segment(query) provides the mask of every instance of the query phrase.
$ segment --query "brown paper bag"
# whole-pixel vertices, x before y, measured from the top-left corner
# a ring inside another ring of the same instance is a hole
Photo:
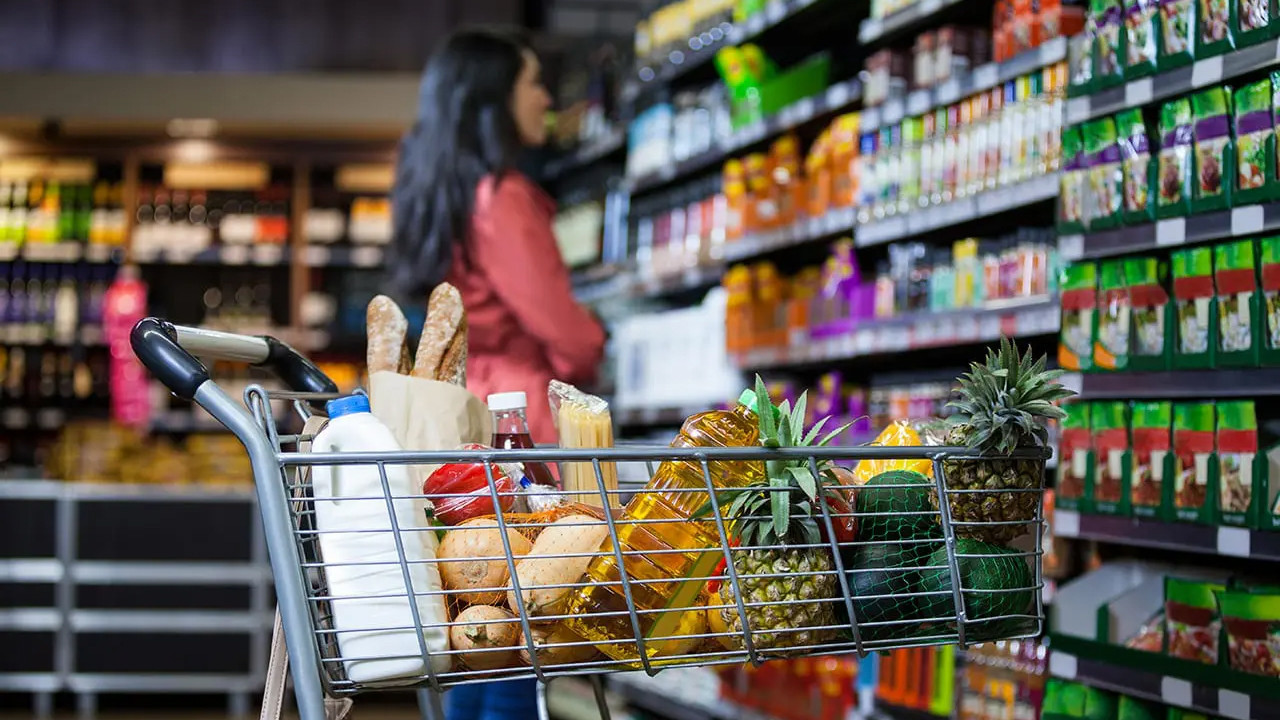
[[[453,450],[466,443],[490,443],[492,434],[492,421],[487,405],[464,388],[450,383],[422,379],[391,372],[378,372],[371,375],[369,382],[369,395],[373,414],[391,430],[405,450]],[[418,487],[437,466],[413,466],[410,471]]]

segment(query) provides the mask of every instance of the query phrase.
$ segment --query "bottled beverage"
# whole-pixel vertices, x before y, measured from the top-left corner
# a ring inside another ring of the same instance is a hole
[[[491,446],[500,449],[526,449],[535,447],[528,426],[526,414],[527,398],[525,392],[509,392],[489,395],[487,400],[493,421],[493,436]],[[535,484],[551,487],[559,486],[547,465],[540,462],[523,462],[525,476]]]
[[[724,554],[717,549],[721,541],[713,523],[691,521],[692,516],[708,501],[701,463],[683,460],[663,462],[647,485],[625,508],[617,524],[618,542],[626,555],[625,568],[637,611],[667,610],[663,612],[638,615],[642,634],[655,638],[675,636],[687,608],[694,605],[706,581]],[[600,649],[617,660],[635,659],[634,633],[611,540],[607,538],[598,556],[588,565],[589,586],[574,590],[566,614],[566,627],[585,639],[602,643]],[[689,417],[671,448],[709,447],[751,447],[760,444],[756,410],[758,400],[753,391],[745,391],[732,410],[707,412]],[[740,487],[764,480],[763,462],[712,461],[707,464],[712,483],[718,488]]]

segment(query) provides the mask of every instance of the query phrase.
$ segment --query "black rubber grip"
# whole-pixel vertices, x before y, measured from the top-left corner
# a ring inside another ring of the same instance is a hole
[[[197,389],[210,378],[208,370],[193,356],[178,344],[176,331],[171,324],[155,318],[144,318],[135,325],[130,335],[131,345],[135,354],[146,368],[179,398],[192,401]]]
[[[272,337],[263,337],[268,346],[268,357],[260,366],[269,369],[292,390],[299,392],[336,394],[339,390],[336,384],[330,379],[313,363],[288,345]]]

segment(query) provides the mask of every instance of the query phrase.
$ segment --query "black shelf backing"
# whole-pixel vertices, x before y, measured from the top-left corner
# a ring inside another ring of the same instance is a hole
[[[1280,396],[1280,368],[1220,368],[1213,370],[1143,372],[1086,373],[1067,376],[1067,382],[1073,383],[1083,399],[1186,399],[1247,398]]]

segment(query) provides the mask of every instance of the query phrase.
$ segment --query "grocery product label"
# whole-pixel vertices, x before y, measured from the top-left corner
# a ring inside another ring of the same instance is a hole
[[[1125,111],[1116,117],[1120,136],[1120,149],[1123,160],[1124,206],[1125,213],[1141,213],[1148,209],[1150,201],[1149,170],[1151,160],[1150,147],[1145,124],[1140,110]]]
[[[1126,72],[1132,72],[1139,69],[1154,69],[1157,61],[1156,44],[1157,20],[1157,0],[1125,0],[1126,60]]]
[[[1135,403],[1133,410],[1133,447],[1131,469],[1131,503],[1135,515],[1146,517],[1156,516],[1162,504],[1165,461],[1172,446],[1171,428],[1172,424],[1172,405],[1166,402]]]
[[[1217,406],[1217,435],[1219,494],[1219,507],[1223,524],[1244,525],[1249,523],[1254,491],[1254,463],[1259,445],[1256,412],[1253,401],[1220,402]]]
[[[1206,505],[1210,467],[1209,460],[1215,444],[1214,432],[1215,414],[1213,405],[1208,403],[1190,403],[1174,405],[1174,435],[1175,471],[1174,508],[1177,519],[1183,521],[1208,521],[1204,516]]]
[[[1235,93],[1235,121],[1237,152],[1237,175],[1236,188],[1244,191],[1261,189],[1268,184],[1269,174],[1274,171],[1275,136],[1272,106],[1272,81],[1268,78],[1243,87]]]
[[[1095,330],[1095,310],[1097,303],[1097,266],[1093,263],[1075,263],[1064,269],[1062,277],[1062,318],[1058,357],[1060,366],[1068,370],[1080,370],[1093,368],[1093,350]]]
[[[1098,313],[1097,338],[1094,345],[1094,362],[1099,368],[1111,370],[1122,369],[1128,366],[1131,321],[1130,300],[1124,275],[1123,261],[1106,261],[1101,266],[1098,296]]]
[[[1061,432],[1059,444],[1059,476],[1056,488],[1059,507],[1074,506],[1084,495],[1089,466],[1089,453],[1092,443],[1090,424],[1090,404],[1083,402],[1066,403],[1063,408],[1066,415],[1061,423]]]
[[[1190,102],[1185,98],[1164,104],[1161,112],[1160,131],[1162,138],[1161,148],[1159,156],[1158,177],[1159,186],[1158,203],[1160,207],[1173,209],[1185,206],[1191,196],[1192,162],[1191,153],[1194,135]]]
[[[1227,647],[1227,663],[1232,669],[1240,672],[1280,679],[1280,664],[1276,658],[1276,647],[1280,642],[1280,593],[1246,588],[1231,588],[1217,591],[1218,608],[1224,628]]]
[[[1245,240],[1220,245],[1214,248],[1215,272],[1215,283],[1218,295],[1220,349],[1224,352],[1244,352],[1253,350],[1254,322],[1258,320],[1252,316],[1251,308],[1256,285],[1256,267],[1253,241]]]

